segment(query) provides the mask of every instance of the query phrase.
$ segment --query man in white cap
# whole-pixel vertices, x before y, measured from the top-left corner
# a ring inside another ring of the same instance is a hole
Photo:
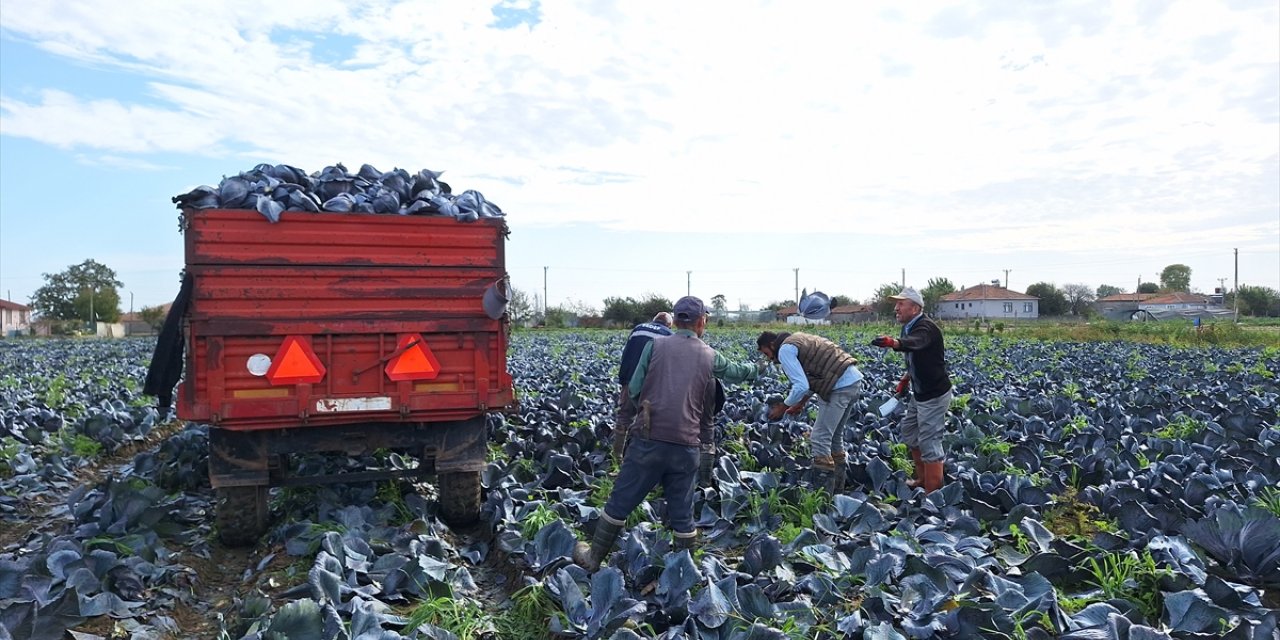
[[[900,422],[901,435],[911,452],[915,466],[916,481],[907,484],[922,487],[926,493],[939,489],[943,484],[943,468],[945,455],[942,446],[946,415],[952,399],[951,384],[946,366],[943,335],[937,324],[924,314],[924,300],[916,289],[908,287],[890,298],[896,300],[894,310],[896,320],[904,326],[899,337],[879,336],[871,341],[871,346],[894,349],[905,354],[907,372],[898,383],[896,391],[900,394],[910,391],[905,415]]]

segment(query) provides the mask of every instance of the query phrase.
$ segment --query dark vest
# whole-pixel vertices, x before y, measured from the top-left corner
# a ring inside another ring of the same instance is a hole
[[[619,371],[618,382],[623,386],[629,385],[644,347],[648,342],[657,337],[671,335],[672,331],[667,326],[652,322],[636,325],[629,336],[622,353]]]
[[[700,420],[705,412],[714,411],[714,406],[708,406],[708,396],[715,402],[713,368],[715,352],[697,336],[677,334],[654,339],[646,376],[639,396],[640,414],[636,428],[644,434],[643,422],[648,416],[648,439],[696,447],[700,445]]]
[[[828,400],[836,382],[849,367],[856,364],[855,359],[830,340],[819,336],[801,333],[795,333],[785,339],[782,344],[790,344],[796,346],[798,351],[798,359],[807,377],[809,388],[824,400]]]

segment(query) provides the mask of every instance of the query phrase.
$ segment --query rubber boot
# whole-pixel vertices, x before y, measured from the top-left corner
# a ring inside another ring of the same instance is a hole
[[[922,487],[923,473],[922,468],[924,464],[921,450],[913,447],[910,451],[912,458],[914,467],[913,478],[907,480],[906,484],[910,488]]]
[[[696,545],[698,538],[698,534],[696,530],[688,533],[673,532],[673,551],[688,550],[692,553]]]
[[[830,480],[833,474],[834,466],[834,462],[831,455],[817,455],[812,458],[810,462],[809,472],[809,481],[811,486],[816,489],[830,490]]]
[[[602,511],[600,520],[597,525],[593,539],[589,546],[586,542],[578,542],[573,553],[573,562],[589,572],[597,571],[603,559],[609,554],[616,542],[621,532],[624,522],[615,521]]]
[[[845,465],[846,459],[846,454],[842,451],[837,453],[833,453],[832,457],[834,464],[834,470],[833,479],[831,485],[831,492],[832,496],[839,494],[844,492],[846,482],[847,472]]]
[[[925,490],[926,494],[939,489],[943,486],[943,461],[938,461],[934,462],[922,462],[921,487]]]

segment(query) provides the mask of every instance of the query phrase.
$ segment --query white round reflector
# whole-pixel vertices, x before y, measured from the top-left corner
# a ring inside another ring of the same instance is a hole
[[[249,373],[255,376],[264,376],[270,368],[272,361],[268,355],[262,353],[258,353],[249,357],[247,363],[247,369]]]

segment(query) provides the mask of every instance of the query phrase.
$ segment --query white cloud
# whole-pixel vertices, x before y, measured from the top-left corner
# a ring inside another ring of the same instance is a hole
[[[670,219],[652,212],[683,212],[682,229],[741,233],[785,219],[795,231],[854,233],[885,224],[884,238],[920,238],[924,245],[999,239],[994,251],[1083,246],[1116,251],[1142,244],[1173,251],[1199,248],[1206,242],[1265,243],[1276,230],[1280,127],[1280,8],[1266,2],[1245,10],[1220,2],[1007,4],[698,2],[540,3],[537,26],[493,29],[494,15],[483,3],[366,2],[168,2],[129,13],[103,1],[8,4],[0,19],[4,33],[81,64],[126,71],[148,81],[149,96],[77,96],[74,87],[50,86],[33,95],[0,91],[0,132],[98,157],[173,152],[285,162],[313,170],[334,162],[440,169],[461,188],[479,188],[527,225],[593,223],[625,230],[670,229]],[[345,63],[319,54],[329,33],[357,42]]]

